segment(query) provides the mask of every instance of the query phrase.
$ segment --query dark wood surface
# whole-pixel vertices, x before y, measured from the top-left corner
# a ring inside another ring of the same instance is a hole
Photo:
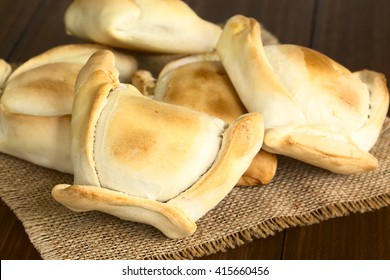
[[[307,46],[324,53],[353,71],[366,68],[383,73],[390,80],[390,1],[386,0],[223,0],[202,1],[187,0],[188,4],[202,17],[213,22],[225,22],[231,15],[240,14],[256,18],[282,42]],[[265,239],[258,239],[240,247],[206,257],[204,259],[390,259],[390,206],[367,213],[360,213],[328,220],[312,226],[291,228]],[[61,44],[83,42],[82,40],[66,35],[64,30],[63,15],[71,0],[47,0],[0,0],[0,57],[8,61],[21,62],[54,46]],[[41,259],[39,254],[29,240],[21,223],[3,201],[0,201],[0,259]]]

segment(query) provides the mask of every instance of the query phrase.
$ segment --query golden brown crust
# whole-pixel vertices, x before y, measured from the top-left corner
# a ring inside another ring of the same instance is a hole
[[[367,86],[370,93],[370,112],[369,117],[365,124],[359,129],[353,132],[352,137],[353,141],[359,145],[363,150],[368,151],[373,147],[380,134],[381,128],[385,120],[389,107],[389,93],[385,76],[383,74],[367,70],[363,70],[352,73]]]
[[[45,123],[44,117],[51,116],[61,118],[67,115],[66,120],[70,121],[70,115],[72,110],[73,96],[73,90],[76,77],[84,61],[95,51],[104,48],[100,46],[90,45],[65,45],[50,50],[41,55],[34,57],[17,69],[10,78],[7,85],[7,90],[2,101],[12,111],[28,113],[37,116],[34,121]],[[56,122],[64,124],[59,127],[49,127],[47,133],[53,132],[63,133],[63,138],[65,142],[70,142],[70,123],[62,122]],[[53,147],[44,145],[45,151],[62,154],[70,154],[70,145],[61,146],[58,141],[58,152],[53,152]],[[60,77],[53,76],[52,69],[61,69],[64,73],[61,72]],[[49,105],[41,100],[43,97],[46,101],[49,94],[53,103]],[[27,93],[35,102],[33,107],[30,102],[26,97]],[[73,172],[72,165],[60,171]],[[132,66],[132,58],[123,63],[129,62],[130,69]],[[54,113],[44,113],[45,110],[54,110]],[[62,86],[64,74],[66,78],[66,84]],[[30,107],[38,112],[29,112]],[[35,152],[41,154],[43,150],[40,149]],[[64,60],[69,60],[69,62],[61,62]],[[53,162],[53,168],[57,168]],[[60,89],[66,90],[61,93]],[[122,59],[119,55],[118,60]],[[37,72],[41,75],[36,76]],[[51,167],[49,164],[44,166]],[[40,87],[33,87],[37,85]],[[31,130],[25,130],[26,132]]]
[[[110,77],[114,69],[111,61],[113,57],[107,52],[101,52],[95,53],[80,73],[76,86],[76,93],[73,117],[72,130],[77,142],[73,151],[74,157],[75,179],[78,184],[103,185],[115,190],[142,197],[149,197],[162,201],[166,200],[191,186],[209,167],[215,159],[220,143],[220,135],[224,128],[224,122],[185,108],[155,101],[140,94],[132,85],[118,85],[118,81]],[[128,184],[133,185],[129,190]]]
[[[247,186],[264,185],[268,184],[272,181],[275,176],[277,168],[278,162],[276,155],[265,151],[265,150],[261,149],[257,155],[253,159],[249,167],[241,177],[237,183],[237,186]]]
[[[363,124],[369,112],[369,95],[367,89],[363,83],[358,79],[347,69],[321,53],[304,47],[293,45],[278,45],[276,46],[265,46],[264,51],[266,55],[265,59],[271,65],[275,75],[287,89],[291,97],[297,102],[296,106],[300,109],[305,118],[305,123],[330,123],[341,123],[354,129]],[[313,104],[319,104],[317,107]]]
[[[3,95],[1,101],[5,109],[11,112],[39,116],[54,116],[70,114],[72,109],[73,95],[73,90],[77,75],[83,65],[74,63],[62,62],[46,64],[30,69],[26,72],[22,72],[8,81]],[[58,71],[58,69],[66,69],[66,71]]]
[[[155,98],[159,100],[193,109],[220,118],[229,123],[233,121],[243,114],[248,112],[240,100],[235,89],[222,65],[218,59],[214,54],[190,56],[184,58],[175,60],[168,64],[163,69],[156,84],[156,93]],[[273,178],[276,172],[277,164],[277,157],[265,151],[261,150],[254,158],[248,169],[239,180],[238,185],[243,186],[259,185],[268,184]]]
[[[197,220],[218,203],[222,198],[226,196],[238,181],[262,146],[264,132],[263,127],[263,119],[261,115],[257,113],[248,113],[240,117],[230,125],[224,134],[222,145],[216,161],[208,171],[189,189],[168,202],[182,208],[192,219]]]
[[[348,139],[342,138],[338,135],[329,133],[328,134],[316,135],[316,130],[310,135],[304,127],[301,131],[298,127],[285,135],[283,129],[276,128],[268,131],[265,136],[264,143],[268,150],[278,152],[283,151],[283,154],[311,164],[331,171],[336,173],[347,174],[370,171],[375,170],[378,166],[378,162],[376,158],[369,153],[362,150],[354,143]]]
[[[354,73],[320,53],[303,47],[291,45],[281,45],[263,46],[261,42],[260,25],[255,20],[236,15],[227,22],[217,46],[217,51],[242,101],[250,111],[262,112],[266,128],[263,148],[270,152],[289,156],[337,173],[347,174],[372,170],[378,166],[377,160],[368,152],[375,143],[386,115],[388,105],[388,91],[382,79],[370,72]]]
[[[223,121],[189,109],[156,101],[141,95],[134,86],[118,84],[117,74],[113,65],[113,55],[107,51],[101,51],[94,54],[80,72],[77,80],[72,119],[72,159],[75,170],[75,185],[56,185],[53,190],[53,197],[64,205],[76,211],[87,211],[96,210],[111,214],[126,220],[148,223],[158,228],[166,235],[173,238],[181,238],[193,233],[195,226],[194,222],[221,201],[234,186],[261,147],[263,139],[263,121],[260,114],[254,113],[242,116],[225,130]],[[159,181],[169,179],[167,184],[156,190],[162,193],[168,191],[171,195],[166,202],[157,201],[158,195],[154,195],[147,187],[156,187],[153,177],[156,173]],[[204,154],[211,163],[195,163],[196,153],[201,154],[212,140],[217,142],[216,156],[208,152]],[[196,181],[183,192],[171,193],[177,183],[186,177],[195,175]],[[154,149],[171,150],[172,158],[153,157]],[[205,126],[207,130],[197,129],[188,136],[181,135],[180,130],[186,132],[198,127],[198,122],[200,127]],[[174,163],[175,159],[177,164],[166,170],[160,167],[167,161]],[[135,159],[127,156],[138,149],[143,156]],[[177,171],[184,164],[190,168],[188,173]],[[201,172],[194,171],[197,164],[207,169]],[[189,160],[180,160],[180,153],[189,155]],[[145,191],[148,195],[140,197],[138,190]],[[145,133],[138,135],[141,124]],[[119,134],[112,133],[111,128],[116,128]],[[204,140],[201,145],[197,145],[199,138]],[[167,131],[174,126],[178,131]],[[178,141],[183,143],[176,151]],[[142,173],[146,168],[148,176]],[[138,123],[148,118],[145,123]],[[137,167],[132,166],[135,160]],[[183,136],[188,138],[183,142]],[[161,120],[164,124],[158,125]]]
[[[72,44],[55,47],[30,59],[18,67],[10,74],[10,66],[6,67],[7,72],[2,89],[0,112],[1,116],[0,121],[2,129],[0,133],[0,151],[29,161],[35,164],[69,173],[74,173],[70,157],[70,124],[73,101],[73,92],[76,78],[80,70],[92,53],[107,47],[91,44]],[[115,51],[116,65],[124,76],[131,76],[137,66],[136,60],[132,57]],[[7,64],[0,62],[0,67]]]
[[[201,53],[213,50],[221,32],[220,27],[202,19],[183,1],[161,0],[79,0],[73,2],[68,8],[65,14],[65,24],[67,33],[94,41],[105,45],[129,49],[161,53]]]
[[[217,52],[235,88],[247,110],[251,112],[260,111],[263,113],[266,128],[299,122],[304,123],[304,116],[300,110],[297,103],[290,95],[286,88],[275,75],[271,66],[267,61],[260,35],[260,26],[256,20],[239,15],[230,18],[225,26],[217,44]],[[274,114],[278,112],[278,118],[273,118],[267,117]],[[259,97],[253,99],[253,94]]]
[[[79,74],[75,88],[75,94],[72,113],[72,121],[71,125],[72,141],[71,155],[73,163],[75,179],[75,184],[82,184],[99,185],[99,181],[95,170],[94,153],[94,148],[95,130],[100,114],[106,103],[107,97],[112,89],[119,84],[118,76],[118,72],[113,63],[114,57],[110,51],[104,50],[98,52],[91,56],[87,63]],[[82,177],[82,181],[78,180]]]
[[[146,96],[151,97],[154,95],[154,92],[156,80],[149,71],[145,70],[138,70],[133,74],[131,84],[135,86],[142,94]]]
[[[1,93],[5,82],[10,74],[11,74],[12,70],[12,69],[11,65],[7,63],[7,62],[2,59],[0,59],[0,93]]]
[[[70,121],[71,117],[70,115],[46,117],[13,113],[0,108],[0,119],[1,125],[7,129],[1,130],[0,139],[0,151],[44,167],[58,170],[67,173],[73,173],[72,163],[70,156]]]
[[[110,95],[109,100],[100,117],[96,131],[95,150],[96,166],[99,171],[100,182],[110,184],[112,189],[144,197],[150,197],[161,201],[165,201],[189,187],[207,170],[214,160],[220,145],[220,135],[223,131],[225,125],[222,121],[185,108],[155,101],[143,96],[132,87],[116,89]],[[135,187],[130,190],[125,186],[137,177],[138,185],[143,185],[142,189],[135,190]],[[122,178],[115,182],[111,178]],[[127,170],[132,170],[131,175]]]
[[[116,68],[120,71],[121,75],[120,74],[121,81],[125,82],[130,81],[131,76],[137,68],[137,61],[133,56],[125,54],[117,50],[113,50],[107,46],[96,44],[68,44],[64,45],[60,45],[52,48],[38,55],[31,58],[15,69],[9,79],[13,79],[21,74],[42,66],[59,63],[72,63],[84,65],[90,56],[97,51],[107,49],[114,53],[116,58]]]
[[[167,89],[163,101],[187,107],[222,119],[230,123],[239,116],[247,112],[244,106],[235,92],[234,88],[229,79],[220,62],[202,61],[204,62],[193,63],[182,66],[174,71],[171,78],[171,82],[167,85]]]
[[[118,192],[96,187],[89,186],[67,185],[57,185],[53,188],[52,193],[53,197],[59,202],[65,205],[72,210],[77,212],[84,211],[93,211],[95,210],[114,215],[122,219],[137,222],[150,224],[157,228],[168,237],[173,238],[183,238],[194,233],[196,229],[196,225],[193,220],[189,219],[185,213],[181,209],[170,204],[155,201],[126,195]]]

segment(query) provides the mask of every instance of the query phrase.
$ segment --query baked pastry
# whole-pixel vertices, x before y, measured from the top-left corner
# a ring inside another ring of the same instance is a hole
[[[262,42],[260,24],[255,20],[238,15],[231,18],[225,26],[217,45],[217,51],[223,64],[243,103],[250,112],[262,112],[265,124],[265,135],[263,148],[269,152],[286,155],[329,170],[338,173],[346,174],[377,169],[378,161],[369,151],[377,140],[389,106],[389,95],[385,79],[382,74],[367,70],[352,73],[347,69],[323,54],[311,49],[294,45],[274,45],[264,46]]]
[[[134,50],[163,53],[201,53],[213,50],[221,32],[221,27],[202,19],[184,2],[179,0],[74,0],[65,13],[66,33],[110,46]]]
[[[137,88],[144,96],[147,96],[153,98],[156,84],[156,80],[151,72],[147,70],[140,69],[140,70],[135,71],[135,72],[132,77],[131,84]]]
[[[138,78],[142,78],[144,82],[146,78],[149,82],[153,82],[150,77],[144,77],[151,74],[153,78],[154,77],[158,77],[163,68],[169,63],[175,60],[188,56],[188,54],[165,54],[149,52],[131,51],[127,51],[134,55],[137,59],[138,65],[140,70],[139,73],[135,73],[133,76],[136,80]],[[265,29],[263,29],[261,34],[262,38],[262,42],[266,45],[271,44],[279,44],[278,39],[271,33]],[[139,74],[143,77],[135,77]],[[149,73],[145,72],[146,68]],[[141,82],[138,80],[134,82]]]
[[[12,69],[11,65],[6,62],[5,60],[1,59],[0,60],[0,89],[2,89],[8,77],[12,71]]]
[[[232,123],[236,119],[247,112],[244,106],[238,96],[218,57],[215,53],[188,56],[171,62],[165,66],[158,77],[154,91],[154,99],[182,106],[196,110],[221,119],[228,123]],[[273,178],[275,174],[277,166],[277,160],[276,156],[261,149],[254,158],[250,166],[238,181],[237,185],[242,186],[261,185],[268,184]],[[144,80],[142,89],[150,95],[152,78],[143,72]]]
[[[159,229],[167,236],[173,238],[181,238],[192,234],[196,228],[195,222],[224,198],[234,186],[261,147],[263,135],[263,122],[260,113],[245,114],[229,125],[219,119],[186,108],[157,101],[142,95],[134,86],[120,83],[113,62],[114,58],[109,51],[99,51],[93,55],[79,74],[76,84],[71,126],[72,136],[72,160],[74,168],[74,185],[61,184],[54,187],[52,193],[56,200],[72,210],[79,211],[98,210],[128,220],[149,224]]]
[[[70,125],[73,97],[74,84],[79,71],[92,53],[107,48],[99,45],[79,44],[81,45],[64,45],[53,48],[25,62],[10,74],[10,68],[2,66],[5,62],[0,63],[0,69],[5,68],[4,82],[1,88],[0,111],[0,123],[2,128],[0,132],[0,151],[31,162],[41,166],[68,173],[73,173],[70,155]],[[122,74],[122,79],[130,79],[137,66],[136,60],[130,56],[115,52],[117,59],[117,66]]]

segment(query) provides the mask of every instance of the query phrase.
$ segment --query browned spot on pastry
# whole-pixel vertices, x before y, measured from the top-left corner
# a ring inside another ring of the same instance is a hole
[[[148,157],[148,154],[152,153],[153,150],[156,144],[156,139],[146,131],[138,129],[130,132],[123,132],[122,137],[118,137],[117,140],[112,147],[112,152],[115,157],[116,158],[126,162],[141,161],[144,157]]]
[[[349,70],[344,67],[323,54],[311,49],[301,47],[306,65],[307,66],[312,80],[320,81],[321,86],[330,94],[334,96],[351,108],[359,108],[361,100],[357,91],[359,88],[352,84],[357,82],[352,80],[352,75]]]
[[[168,87],[164,101],[170,103],[187,107],[222,119],[228,122],[232,121],[239,116],[246,113],[246,109],[240,100],[230,80],[220,62],[202,61],[202,62],[187,64],[175,70],[171,81]]]
[[[50,93],[54,91],[65,92],[72,92],[73,88],[69,84],[69,82],[62,80],[47,79],[45,80],[35,80],[28,83],[25,86],[33,90],[39,91],[41,93]]]
[[[308,48],[302,47],[301,48],[302,53],[303,51],[305,63],[308,68],[310,68],[310,71],[331,72],[334,72],[334,68],[331,60],[326,56],[318,52]]]
[[[36,90],[43,93],[54,92],[68,93],[73,94],[73,88],[76,77],[80,67],[79,65],[73,65],[69,63],[56,63],[54,64],[50,64],[31,70],[20,76],[20,80],[23,85],[28,88],[32,90]],[[62,68],[68,69],[66,71],[60,70]],[[41,77],[45,77],[44,79]]]
[[[143,168],[152,162],[154,164],[164,164],[164,159],[168,157],[182,157],[186,149],[191,146],[194,140],[200,131],[201,127],[201,120],[197,112],[192,111],[185,108],[174,106],[161,102],[151,102],[148,98],[142,97],[132,97],[130,102],[118,102],[115,112],[111,116],[110,123],[115,124],[109,126],[106,133],[110,135],[109,140],[109,151],[116,160],[130,165],[134,168]],[[127,117],[129,113],[133,117]]]

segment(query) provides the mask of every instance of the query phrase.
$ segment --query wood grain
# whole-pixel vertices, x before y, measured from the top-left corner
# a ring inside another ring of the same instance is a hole
[[[226,250],[226,252],[222,252],[201,258],[199,259],[208,260],[232,260],[230,259],[239,260],[264,259],[271,260],[279,260],[283,254],[284,249],[283,248],[284,237],[285,233],[281,232],[266,238],[255,239],[251,242],[241,246],[231,249]]]
[[[14,49],[17,47],[18,43],[24,32],[28,24],[32,19],[35,13],[39,6],[40,0],[30,0],[27,6],[23,1],[0,1],[0,54],[2,58],[9,58]]]
[[[18,220],[14,214],[4,202],[0,199],[0,259],[5,260],[30,260],[28,259],[35,260],[41,259],[40,255],[34,246],[33,246],[28,237],[21,222]]]
[[[312,24],[315,8],[315,1],[311,0],[260,0],[249,0],[231,1],[219,0],[207,1],[185,0],[201,17],[212,22],[223,23],[227,21],[232,15],[240,14],[257,19],[261,24],[275,35],[281,42],[308,46],[310,42],[310,38],[312,31]]]
[[[315,31],[313,34],[313,43],[311,47],[327,55],[353,71],[368,69],[383,73],[389,80],[390,74],[390,17],[388,16],[390,12],[390,1],[382,0],[320,0],[318,7],[318,12],[315,22]]]
[[[66,9],[73,0],[49,1],[46,0],[41,2],[39,7],[32,16],[30,21],[25,28],[23,35],[19,39],[17,46],[14,47],[12,54],[9,58],[11,61],[22,62],[51,48],[62,44],[86,42],[86,41],[70,36],[65,33],[65,28],[63,18]]]
[[[312,226],[300,227],[289,229],[286,233],[282,259],[311,259],[315,260],[322,259],[352,259],[350,260],[363,259],[367,260],[374,259],[390,259],[390,239],[388,238],[390,230],[390,206],[379,210],[363,214],[358,213],[343,217],[328,220]]]

